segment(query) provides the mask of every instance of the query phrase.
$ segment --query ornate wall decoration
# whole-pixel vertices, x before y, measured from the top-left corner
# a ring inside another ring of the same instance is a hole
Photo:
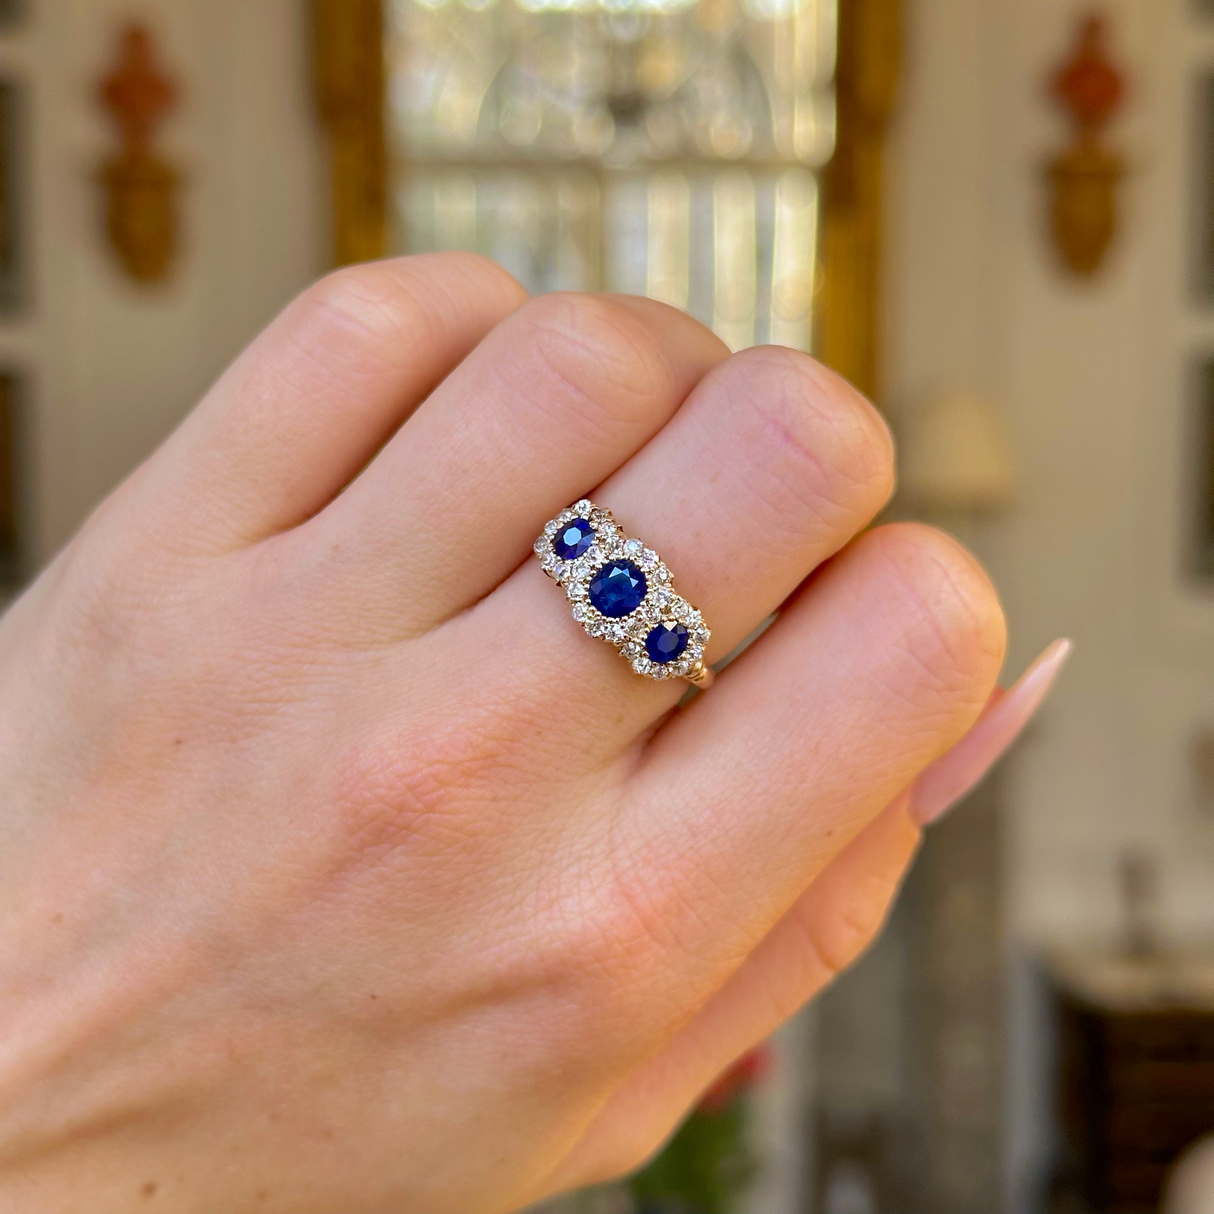
[[[1073,126],[1072,145],[1051,161],[1047,171],[1051,195],[1050,214],[1054,244],[1066,268],[1079,277],[1091,277],[1100,268],[1118,226],[1117,188],[1125,170],[1121,156],[1104,145],[1104,131],[1122,102],[1125,82],[1107,56],[1107,19],[1094,13],[1081,21],[1073,53],[1052,80],[1051,93],[1068,114]]]
[[[177,85],[158,68],[156,51],[150,31],[134,23],[123,30],[118,65],[100,84],[100,101],[116,123],[121,150],[101,166],[100,179],[106,193],[106,230],[111,244],[127,274],[141,282],[154,282],[167,276],[177,247],[176,195],[181,177],[173,165],[157,154],[152,145],[157,129],[177,101]]]

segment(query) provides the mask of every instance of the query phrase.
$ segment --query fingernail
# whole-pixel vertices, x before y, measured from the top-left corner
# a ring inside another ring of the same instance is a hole
[[[974,726],[960,741],[923,771],[914,783],[910,806],[911,816],[924,827],[937,819],[973,788],[1014,741],[1042,702],[1073,647],[1069,639],[1059,639],[1046,648],[1010,690],[993,697]]]

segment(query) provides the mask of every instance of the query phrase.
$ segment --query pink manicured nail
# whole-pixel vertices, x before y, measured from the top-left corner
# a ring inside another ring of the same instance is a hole
[[[923,771],[913,784],[909,814],[924,827],[937,819],[974,787],[1014,741],[1044,699],[1072,648],[1070,640],[1060,638],[1046,648],[1009,691],[995,694],[974,726],[960,741]]]

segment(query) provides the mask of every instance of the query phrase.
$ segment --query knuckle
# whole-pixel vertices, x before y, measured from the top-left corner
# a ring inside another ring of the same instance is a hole
[[[602,422],[604,413],[623,421],[645,421],[653,414],[654,404],[676,393],[676,377],[671,361],[658,337],[622,304],[607,297],[554,292],[531,301],[520,310],[520,318],[530,331],[531,347],[546,379],[571,390],[594,418]]]
[[[640,1170],[652,1161],[674,1131],[687,1109],[679,1108],[677,1117],[671,1116],[660,1125],[651,1125],[649,1119],[638,1119],[638,1124],[621,1130],[618,1140],[609,1146],[588,1177],[587,1183],[593,1185],[615,1182]]]
[[[870,945],[882,929],[896,889],[896,879],[871,873],[867,878],[850,884],[830,914],[809,916],[801,921],[808,950],[831,978],[853,964]]]
[[[595,1003],[603,1009],[602,992],[608,992],[611,1000],[629,1000],[633,994],[644,988],[646,977],[660,948],[661,929],[654,917],[653,909],[614,883],[608,882],[582,896],[579,904],[567,910],[559,948],[561,955],[567,958],[570,969],[587,977],[597,992]]]
[[[758,347],[734,355],[727,364],[732,390],[743,396],[760,430],[760,441],[776,454],[764,470],[775,474],[795,493],[829,500],[837,509],[869,518],[890,498],[894,483],[893,444],[889,428],[877,410],[845,381],[806,354],[783,347]]]
[[[372,353],[392,364],[450,331],[464,329],[471,316],[494,319],[514,309],[528,298],[524,289],[509,273],[478,253],[444,252],[362,264],[333,271],[307,289],[297,303],[304,320],[304,341],[356,341],[362,354]]]
[[[502,815],[527,777],[518,760],[519,749],[507,734],[506,721],[489,722],[470,712],[465,720],[439,725],[432,723],[423,731],[410,730],[368,747],[350,749],[341,758],[335,812],[340,856],[363,863],[382,864],[398,853],[425,860],[463,853],[478,854],[500,835]],[[470,855],[468,869],[476,871],[479,861]]]
[[[625,1052],[682,1020],[696,996],[693,986],[671,982],[673,972],[711,973],[717,959],[698,955],[691,939],[712,939],[712,935],[676,879],[658,880],[638,867],[628,872],[617,862],[613,869],[600,873],[591,883],[563,898],[563,922],[558,949],[565,971],[577,975],[585,1004],[595,1020],[600,1040]]]
[[[317,331],[332,332],[336,340],[356,339],[365,352],[367,347],[387,358],[393,350],[401,350],[400,336],[406,332],[423,341],[434,335],[434,319],[401,275],[389,271],[384,263],[371,263],[335,270],[311,286],[300,298],[300,308],[305,319],[305,333],[315,336]]]
[[[417,254],[387,264],[407,268],[430,285],[436,286],[447,280],[456,279],[483,293],[497,296],[518,306],[528,299],[527,291],[518,280],[500,265],[485,255],[471,251],[445,251]]]
[[[864,538],[896,585],[895,600],[911,610],[903,612],[906,647],[929,684],[951,701],[961,698],[983,702],[1001,666],[1006,640],[1006,623],[997,595],[982,567],[959,543],[936,529],[918,523],[896,523],[876,529]]]
[[[189,565],[168,559],[154,530],[155,520],[150,511],[142,510],[129,481],[98,506],[58,561],[57,577],[64,591],[54,599],[67,635],[76,638],[75,649],[81,660],[102,659],[107,655],[155,647],[175,607],[183,597],[179,591],[191,572]]]

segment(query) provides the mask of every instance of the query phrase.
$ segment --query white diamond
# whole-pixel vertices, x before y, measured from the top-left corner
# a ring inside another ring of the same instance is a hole
[[[549,541],[547,536],[540,536],[534,543],[533,548],[537,555],[543,556],[549,551]]]
[[[584,518],[589,517],[592,510],[592,505],[587,499],[581,499],[572,508],[573,513]]]
[[[587,608],[582,604],[578,603],[572,609],[573,617],[580,622],[585,621],[589,613]]]
[[[671,573],[664,565],[655,571],[654,575],[659,582],[669,582],[671,579]]]
[[[649,549],[645,549],[641,554],[638,563],[645,569],[654,569],[658,564],[658,558],[656,553]]]
[[[554,520],[549,522],[545,525],[545,535],[549,537],[554,536],[559,529],[559,525],[557,521]]]
[[[624,656],[630,659],[638,657],[641,652],[640,648],[635,642],[629,641],[622,644],[621,651]]]
[[[643,544],[637,539],[629,539],[624,546],[624,550],[630,557],[643,551]]]

